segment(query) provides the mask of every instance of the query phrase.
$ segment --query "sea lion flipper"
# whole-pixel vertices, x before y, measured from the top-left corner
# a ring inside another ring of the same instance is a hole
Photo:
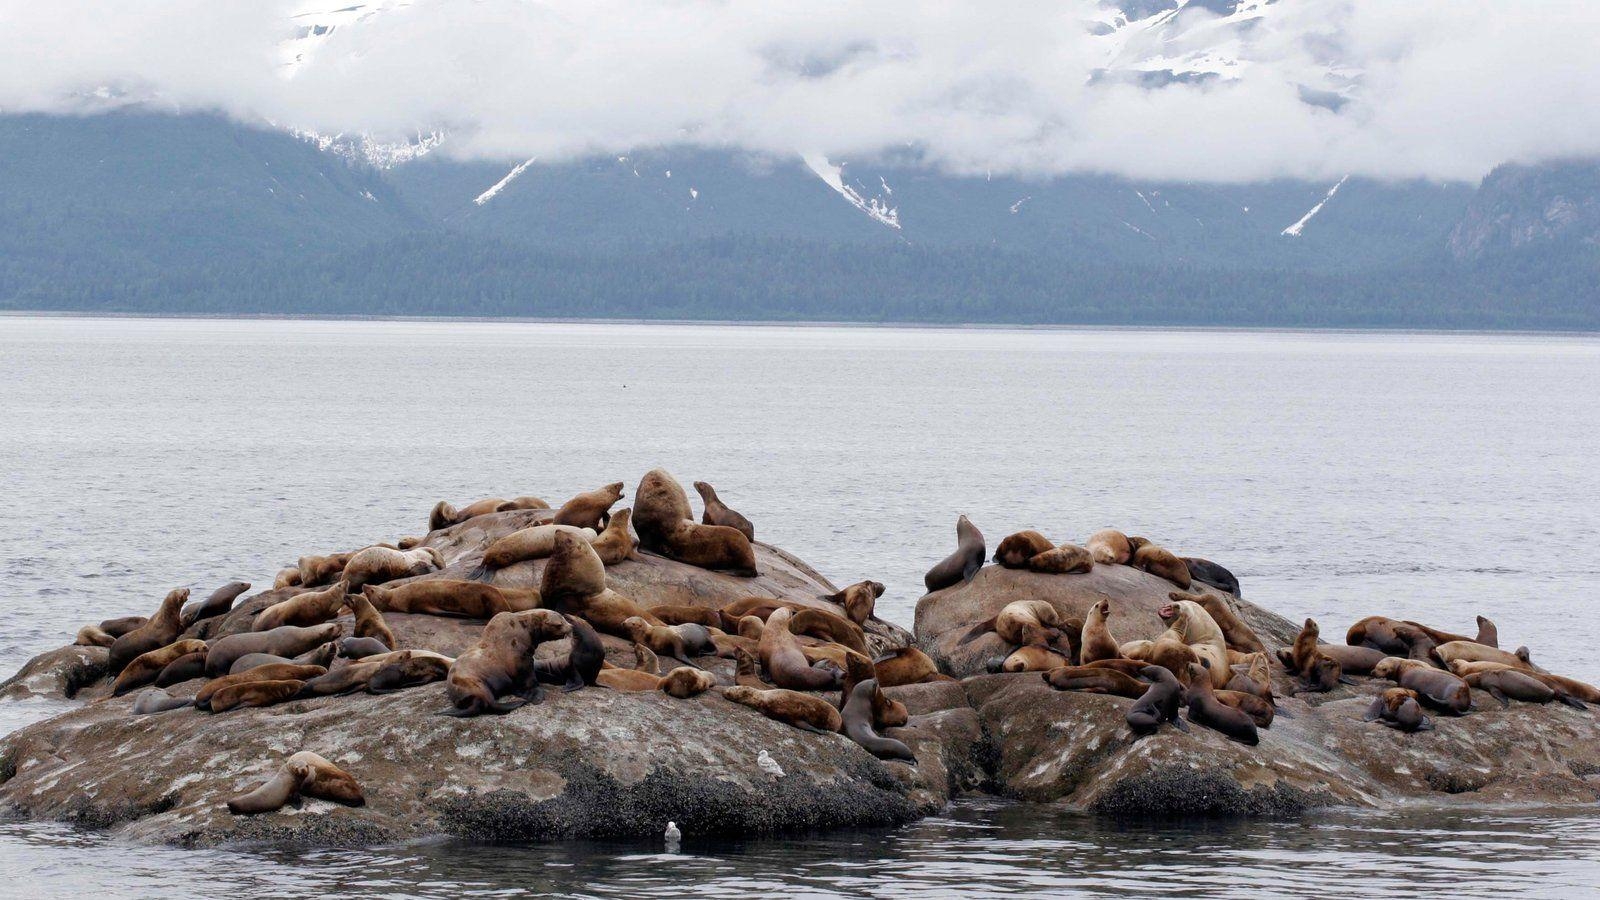
[[[1191,730],[1187,722],[1183,718],[1175,716],[1171,721],[1174,726],[1180,731],[1187,733]]]
[[[1508,698],[1503,691],[1496,687],[1491,687],[1487,690],[1493,698],[1499,702],[1502,708],[1509,708],[1510,702]]]
[[[958,645],[964,645],[980,637],[984,634],[995,630],[998,618],[998,615],[975,625],[959,640]]]
[[[1374,699],[1362,716],[1363,721],[1368,722],[1372,722],[1380,719],[1385,704],[1383,699],[1380,697]]]
[[[832,734],[832,732],[825,731],[815,726],[805,722],[793,722],[794,727],[817,734],[826,735]]]
[[[481,583],[489,583],[493,581],[495,571],[482,563],[467,573],[466,580]]]
[[[1435,728],[1432,718],[1424,716],[1417,728],[1416,731],[1433,731]]]
[[[1338,680],[1343,684],[1353,686],[1358,686],[1359,682],[1348,676],[1341,675]]]
[[[1564,704],[1576,709],[1587,710],[1588,708],[1582,701],[1568,694],[1562,693],[1556,695],[1555,699]]]
[[[970,581],[983,566],[982,553],[980,553],[978,559],[969,562],[963,567],[962,578],[963,581]]]

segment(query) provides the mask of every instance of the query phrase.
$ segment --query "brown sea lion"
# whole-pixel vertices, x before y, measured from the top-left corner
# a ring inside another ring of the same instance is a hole
[[[1249,716],[1257,728],[1270,728],[1275,715],[1275,707],[1271,703],[1252,693],[1224,690],[1213,691],[1215,698],[1224,704],[1242,712]]]
[[[207,651],[206,672],[211,678],[227,674],[236,660],[250,653],[266,653],[286,657],[291,657],[336,640],[343,631],[337,623],[326,623],[310,627],[285,626],[265,632],[247,632],[226,636],[211,643]]]
[[[1513,668],[1479,672],[1465,676],[1464,680],[1471,687],[1486,691],[1506,708],[1511,700],[1541,704],[1556,700],[1579,709],[1587,709],[1582,701],[1540,679],[1535,673]]]
[[[815,667],[820,662],[826,662],[841,672],[845,670],[848,657],[854,654],[848,647],[830,642],[808,645],[802,644],[800,648],[808,664]]]
[[[524,510],[534,510],[551,509],[550,504],[541,498],[530,496],[520,496],[502,503],[496,508],[497,512]]]
[[[230,666],[228,674],[235,674],[266,665],[289,663],[329,667],[337,657],[338,644],[334,642],[327,642],[292,658],[270,653],[249,653],[239,657]]]
[[[471,503],[459,509],[445,501],[440,501],[433,507],[429,517],[429,531],[435,531],[455,525],[477,516],[499,511],[508,501],[498,498],[488,498]]]
[[[156,687],[167,687],[193,679],[205,677],[205,665],[206,651],[202,649],[178,657],[161,670],[154,683]]]
[[[1306,692],[1326,692],[1335,689],[1344,680],[1342,667],[1338,661],[1326,653],[1321,652],[1319,642],[1320,630],[1318,625],[1313,619],[1307,618],[1290,651],[1287,665],[1299,681],[1295,693]]]
[[[1463,715],[1471,708],[1471,697],[1470,688],[1464,680],[1448,672],[1437,669],[1417,660],[1388,657],[1378,663],[1373,669],[1373,677],[1393,680],[1401,686],[1414,690],[1423,704],[1437,710],[1455,715]]]
[[[939,672],[936,664],[926,653],[914,647],[906,647],[890,651],[873,659],[876,678],[881,687],[885,688],[932,681],[948,681],[954,679]]]
[[[1441,644],[1458,641],[1476,642],[1475,638],[1436,629],[1412,620],[1403,620],[1404,624],[1412,626],[1426,634],[1437,644]]]
[[[1586,703],[1600,703],[1600,689],[1580,681],[1566,677],[1532,671],[1498,662],[1455,660],[1449,664],[1449,670],[1454,674],[1464,679],[1473,674],[1505,670],[1519,671],[1534,677],[1559,693]]]
[[[577,494],[559,508],[552,521],[556,524],[591,529],[598,532],[610,521],[610,508],[624,496],[623,482],[615,482],[596,489]]]
[[[1148,661],[1120,658],[1104,659],[1081,664],[1085,666],[1113,669],[1134,677],[1143,677],[1143,670],[1152,665]],[[1192,652],[1190,656],[1192,660]]]
[[[1476,641],[1487,646],[1498,648],[1498,632],[1495,623],[1482,615],[1476,617],[1476,621],[1479,627]]]
[[[74,640],[74,645],[81,646],[111,647],[117,639],[98,625],[85,625],[77,633]]]
[[[575,616],[567,616],[567,621],[571,628],[568,652],[557,660],[535,662],[536,676],[542,683],[561,685],[563,692],[571,692],[596,683],[596,679],[605,662],[605,651],[600,636],[586,620]]]
[[[310,681],[327,674],[327,668],[320,666],[286,663],[259,667],[237,674],[225,675],[208,681],[195,693],[194,704],[202,710],[209,709],[211,696],[217,691],[230,686],[257,681],[276,681],[285,680]],[[357,667],[353,665],[345,668]]]
[[[361,592],[374,609],[382,612],[422,614],[477,619],[488,619],[502,612],[517,612],[541,607],[542,599],[538,589],[504,588],[473,581],[429,578],[394,586],[366,585]]]
[[[597,675],[596,685],[615,691],[627,693],[644,693],[660,690],[662,677],[656,674],[634,669],[622,669],[612,668],[600,671]]]
[[[284,567],[274,576],[273,589],[278,590],[287,587],[300,585],[302,581],[302,575],[299,567]]]
[[[1102,598],[1090,607],[1081,630],[1081,641],[1079,654],[1080,662],[1084,664],[1106,659],[1121,658],[1120,646],[1109,629],[1107,621],[1111,612],[1108,600]]]
[[[753,653],[740,648],[735,651],[736,668],[735,673],[735,684],[762,689],[766,689],[772,686],[760,677],[757,658]]]
[[[326,588],[299,593],[263,609],[254,617],[252,631],[266,631],[286,625],[305,627],[321,624],[337,617],[346,600],[348,585],[342,580]]]
[[[1436,642],[1423,630],[1409,623],[1380,616],[1369,616],[1358,621],[1347,630],[1346,643],[1353,646],[1367,646],[1393,656],[1423,659],[1427,661]]]
[[[276,811],[298,796],[317,798],[352,806],[363,806],[365,802],[360,786],[354,777],[318,754],[308,751],[301,751],[291,756],[273,777],[249,793],[227,800],[227,807],[235,816]]]
[[[118,674],[113,685],[113,696],[119,696],[154,682],[166,667],[181,657],[194,653],[205,653],[206,645],[202,639],[178,640],[169,645],[146,652],[126,664]]]
[[[1231,571],[1216,563],[1202,558],[1190,557],[1180,557],[1188,570],[1192,581],[1197,581],[1238,597],[1242,596],[1238,580]]]
[[[355,638],[375,640],[390,650],[396,649],[397,643],[395,636],[379,612],[365,594],[354,594],[345,596],[345,602],[354,616],[353,631]]]
[[[789,626],[794,611],[780,608],[770,616],[759,643],[757,656],[772,682],[782,688],[801,690],[830,690],[838,687],[842,679],[841,671],[812,667],[808,662]]]
[[[1270,703],[1274,700],[1271,679],[1270,661],[1267,652],[1264,651],[1250,655],[1248,662],[1229,666],[1233,674],[1225,686],[1226,690],[1248,693],[1260,697]]]
[[[697,624],[712,628],[722,629],[725,624],[717,610],[693,605],[659,605],[649,607],[648,612],[666,625]]]
[[[702,524],[719,526],[732,527],[744,534],[749,541],[755,542],[755,535],[753,525],[749,519],[724,504],[720,499],[715,490],[708,482],[696,481],[692,484],[702,498],[704,509],[702,517]]]
[[[556,545],[543,570],[540,592],[546,606],[557,611],[582,617],[600,631],[627,638],[631,633],[624,623],[630,617],[640,617],[652,626],[664,624],[633,601],[607,587],[604,564],[588,542],[565,532],[556,534]]]
[[[1187,600],[1199,604],[1213,619],[1221,630],[1228,649],[1248,654],[1264,652],[1266,648],[1250,627],[1241,620],[1225,600],[1209,593],[1193,594],[1170,591],[1169,598],[1173,600]]]
[[[1396,687],[1386,689],[1374,700],[1363,716],[1364,721],[1379,721],[1385,725],[1407,733],[1434,730],[1432,719],[1424,714],[1418,702],[1418,692],[1404,688]]]
[[[1009,673],[1028,672],[1044,672],[1059,667],[1071,665],[1070,659],[1053,649],[1036,646],[1025,646],[1018,648],[1006,657],[991,659],[987,667],[988,671]]]
[[[865,681],[872,680],[875,686],[871,696],[872,721],[875,728],[900,727],[908,723],[909,713],[903,702],[890,699],[878,686],[872,661],[861,654],[848,651],[845,655],[839,704],[841,711],[856,686]]]
[[[1158,609],[1158,615],[1169,627],[1158,639],[1169,639],[1188,645],[1200,660],[1206,661],[1216,689],[1225,685],[1231,676],[1226,640],[1220,627],[1204,608],[1191,600],[1173,600]],[[1132,656],[1125,646],[1122,651],[1124,656]]]
[[[875,699],[880,693],[876,679],[867,679],[856,684],[848,694],[843,705],[840,728],[846,736],[880,759],[893,759],[915,763],[916,756],[907,745],[900,741],[880,735],[875,731]]]
[[[1200,663],[1192,663],[1190,667],[1187,692],[1188,720],[1192,723],[1217,730],[1231,740],[1253,746],[1259,743],[1256,723],[1249,714],[1225,704],[1213,692],[1211,679]]]
[[[1183,685],[1172,672],[1161,666],[1145,665],[1139,674],[1149,683],[1149,687],[1137,698],[1135,704],[1125,713],[1125,718],[1135,735],[1147,735],[1156,732],[1162,722],[1169,722],[1181,731],[1187,731],[1188,727],[1179,716],[1179,711],[1185,703],[1185,691]]]
[[[792,610],[788,626],[791,632],[841,644],[863,655],[868,653],[864,633],[859,625],[835,613],[821,609],[807,607]]]
[[[210,695],[209,712],[221,713],[237,708],[252,708],[268,706],[296,698],[305,684],[301,680],[259,680],[240,683],[221,688]]]
[[[763,623],[776,609],[785,609],[798,610],[804,608],[798,603],[767,597],[745,597],[722,606],[718,611],[723,623],[722,628],[739,633],[743,619],[752,617]]]
[[[110,672],[117,673],[141,654],[164,647],[172,643],[182,631],[180,619],[182,606],[187,602],[190,592],[185,587],[170,592],[162,602],[156,614],[143,624],[117,637],[110,648],[109,659]],[[102,630],[112,631],[102,622]]]
[[[1129,564],[1133,550],[1129,537],[1119,530],[1107,528],[1097,532],[1090,537],[1084,546],[1089,551],[1094,562],[1100,564]]]
[[[874,616],[876,599],[882,596],[885,590],[885,584],[867,579],[820,598],[843,607],[847,618],[858,625],[863,625]]]
[[[369,694],[380,695],[445,680],[453,660],[426,654],[410,654],[404,659],[387,662],[368,675],[366,681],[366,688]]]
[[[567,532],[593,543],[599,536],[593,529],[549,523],[544,523],[515,531],[498,539],[489,545],[485,552],[480,568],[485,579],[488,573],[529,560],[546,558],[554,551],[554,536],[560,532]]]
[[[147,617],[141,616],[128,616],[104,620],[98,624],[98,628],[115,638],[119,638],[145,625],[151,620]]]
[[[174,697],[158,687],[145,690],[134,701],[131,710],[134,715],[145,715],[169,711],[189,707],[191,703],[190,699]]]
[[[302,556],[298,562],[300,577],[299,585],[308,588],[322,587],[340,579],[347,563],[357,550],[326,555],[314,555]]]
[[[983,566],[986,553],[986,545],[982,534],[966,515],[960,515],[956,527],[958,546],[955,551],[928,570],[924,577],[926,592],[931,593],[970,580]]]
[[[1186,590],[1191,587],[1192,581],[1188,568],[1178,556],[1142,537],[1130,537],[1129,541],[1133,551],[1130,561],[1130,565],[1167,580]]]
[[[636,643],[644,645],[657,655],[672,658],[692,668],[701,668],[690,659],[690,651],[682,634],[671,626],[653,625],[641,617],[634,616],[626,619],[622,622],[625,637]]]
[[[1063,544],[1031,557],[1024,567],[1030,571],[1045,574],[1082,574],[1092,570],[1094,560],[1087,549],[1070,544]]]
[[[1318,643],[1317,652],[1332,658],[1339,663],[1342,673],[1346,675],[1370,675],[1373,667],[1386,656],[1382,651],[1366,646],[1323,644]]]
[[[1045,600],[1023,600],[1010,602],[994,617],[972,627],[960,640],[959,644],[966,644],[990,631],[997,633],[1002,640],[1014,645],[1052,646],[1060,636],[1061,617],[1054,607]]]
[[[707,569],[728,571],[732,574],[753,577],[758,574],[754,552],[749,539],[737,529],[726,526],[700,524],[693,521],[686,494],[676,480],[661,468],[645,474],[636,492],[634,510],[634,524],[642,547],[679,562]]]
[[[804,730],[822,733],[837,733],[842,726],[842,715],[832,704],[818,696],[785,689],[764,690],[742,686],[733,686],[723,690],[722,695],[729,700],[755,709],[767,717]]]
[[[993,561],[1005,568],[1016,569],[1027,568],[1029,560],[1038,555],[1055,549],[1055,545],[1039,532],[1032,530],[1025,530],[1010,535],[1002,540],[993,557]]]
[[[1446,667],[1453,661],[1460,660],[1478,662],[1497,662],[1511,667],[1533,671],[1537,670],[1525,652],[1526,648],[1519,648],[1517,654],[1472,641],[1468,640],[1447,642],[1433,647],[1433,657]]]
[[[444,557],[438,549],[430,547],[420,547],[405,551],[375,545],[359,551],[350,558],[343,570],[343,576],[351,592],[359,592],[366,584],[380,584],[388,581],[428,574],[445,567]]]
[[[661,678],[657,688],[662,692],[677,699],[686,699],[703,693],[717,685],[716,678],[709,672],[696,668],[680,666],[674,668]]]
[[[765,620],[755,615],[748,615],[740,618],[737,623],[737,633],[739,637],[758,642],[765,629]]]
[[[396,548],[403,551],[412,550],[422,545],[427,541],[426,537],[414,536],[403,536],[395,542]]]
[[[301,697],[316,697],[342,695],[365,690],[373,677],[381,670],[410,658],[409,651],[400,651],[401,658],[390,655],[371,657],[349,663],[331,671],[303,677],[305,684],[301,692]],[[251,676],[256,672],[273,668],[269,666],[242,673],[243,676]]]
[[[1134,641],[1123,644],[1120,649],[1123,657],[1144,662],[1167,669],[1182,683],[1187,684],[1190,663],[1197,663],[1200,659],[1193,648],[1179,640],[1163,636],[1154,641]]]
[[[222,615],[230,611],[235,600],[251,587],[250,582],[234,581],[219,588],[202,601],[186,605],[180,612],[180,627],[186,630],[196,622]]]
[[[505,714],[528,702],[538,702],[542,697],[534,666],[534,651],[538,644],[570,635],[571,627],[565,618],[552,610],[537,609],[520,612],[500,613],[490,620],[478,642],[459,656],[449,668],[446,693],[450,704],[443,714],[459,717],[468,717],[486,713]],[[503,702],[498,698],[505,694],[514,694],[514,700]]]
[[[1056,690],[1108,694],[1136,699],[1144,695],[1148,687],[1146,683],[1115,669],[1095,666],[1064,666],[1042,673],[1042,678]]]
[[[604,565],[613,566],[625,560],[637,558],[636,545],[630,530],[632,512],[631,508],[624,508],[613,515],[603,531],[590,542]]]

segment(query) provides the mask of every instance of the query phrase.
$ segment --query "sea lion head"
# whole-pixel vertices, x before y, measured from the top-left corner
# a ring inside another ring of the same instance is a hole
[[[1302,633],[1309,635],[1313,639],[1320,637],[1320,628],[1314,619],[1309,618],[1305,620]]]
[[[1405,663],[1410,661],[1394,657],[1385,657],[1377,662],[1373,667],[1372,672],[1373,677],[1380,678],[1392,678],[1396,674],[1402,671]]]
[[[759,690],[751,687],[735,685],[723,689],[722,694],[725,698],[737,702],[744,703],[755,700],[759,694]]]
[[[1532,666],[1530,652],[1528,646],[1519,646],[1515,652],[1515,656],[1522,662]]]
[[[1181,607],[1175,602],[1169,602],[1161,607],[1158,611],[1158,615],[1163,622],[1171,623],[1179,616]]]
[[[1191,684],[1202,682],[1209,683],[1208,667],[1203,660],[1200,662],[1191,662],[1186,665],[1186,672]]]
[[[627,618],[622,622],[622,626],[632,640],[642,642],[644,636],[648,634],[652,626],[642,617],[632,616]]]
[[[767,624],[757,616],[750,615],[739,618],[737,631],[738,635],[748,639],[759,640]]]
[[[430,513],[429,522],[430,531],[436,531],[453,524],[457,514],[456,509],[449,502],[441,500],[435,505]]]
[[[1094,604],[1093,610],[1103,618],[1108,618],[1111,611],[1108,599],[1102,598]]]
[[[570,635],[572,630],[571,626],[561,614],[553,610],[545,609],[533,609],[512,614],[524,620],[529,634],[538,642],[555,640]]]
[[[714,488],[707,482],[697,480],[692,483],[697,492],[708,501],[715,496]]]
[[[624,495],[624,483],[620,481],[606,485],[602,490],[613,497],[613,501],[621,499]]]

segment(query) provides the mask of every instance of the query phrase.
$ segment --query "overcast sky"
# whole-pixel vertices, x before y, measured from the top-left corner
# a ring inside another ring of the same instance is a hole
[[[862,161],[891,152],[951,171],[1034,173],[1105,171],[1137,177],[1231,181],[1281,176],[1337,177],[1346,174],[1476,180],[1499,162],[1600,153],[1600,4],[1583,0],[1279,0],[1255,28],[1226,27],[1204,10],[1188,10],[1170,28],[1112,39],[1090,33],[1108,11],[1093,0],[970,2],[951,0],[750,0],[390,0],[365,18],[334,14],[297,18],[296,13],[336,11],[360,0],[0,0],[0,110],[78,112],[104,107],[96,92],[149,100],[165,108],[221,110],[241,120],[391,138],[444,129],[449,153],[500,159],[554,158],[677,143]],[[1224,70],[1230,77],[1154,87],[1127,76],[1157,55]],[[324,40],[297,39],[308,21],[336,24]],[[1342,90],[1346,101],[1335,110],[1305,100]]]

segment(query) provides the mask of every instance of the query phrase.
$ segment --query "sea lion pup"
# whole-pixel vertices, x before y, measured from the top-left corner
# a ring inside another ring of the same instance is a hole
[[[468,717],[488,713],[505,714],[529,702],[540,702],[542,694],[535,672],[534,651],[539,643],[568,636],[572,628],[563,616],[549,609],[499,613],[486,625],[479,641],[461,654],[449,668],[446,692],[450,705],[442,714],[459,717]],[[502,702],[497,698],[508,693],[513,695],[513,700]]]
[[[1244,713],[1249,716],[1257,728],[1269,728],[1274,720],[1276,710],[1273,705],[1255,694],[1225,690],[1214,690],[1214,695],[1220,702]]]
[[[970,580],[983,566],[986,553],[986,545],[982,534],[966,515],[960,515],[956,525],[957,549],[930,569],[924,576],[926,592],[931,593]]]
[[[658,689],[669,696],[679,699],[685,699],[699,695],[717,685],[716,677],[709,672],[696,668],[679,666],[674,668],[659,680]]]
[[[1227,649],[1246,654],[1264,652],[1266,648],[1250,627],[1243,622],[1225,600],[1209,593],[1193,594],[1173,591],[1168,593],[1169,599],[1176,601],[1185,600],[1197,603],[1211,616],[1221,630]]]
[[[251,631],[266,631],[286,625],[305,627],[321,624],[336,618],[346,601],[348,585],[342,580],[325,589],[303,592],[262,609],[255,617],[252,624]]]
[[[1225,686],[1225,690],[1251,694],[1257,696],[1270,703],[1274,701],[1274,696],[1272,691],[1270,661],[1267,653],[1264,651],[1250,655],[1248,662],[1229,666],[1233,674]]]
[[[83,646],[111,647],[117,639],[98,625],[85,625],[77,633],[74,640],[74,645]]]
[[[353,806],[364,806],[364,796],[355,778],[328,760],[311,751],[301,751],[291,756],[273,777],[251,792],[228,800],[227,807],[235,816],[276,811],[301,795]]]
[[[1017,673],[1022,672],[1046,672],[1052,669],[1071,665],[1070,660],[1055,650],[1037,646],[1025,646],[1019,648],[1006,657],[992,659],[986,668],[991,672]]]
[[[1054,549],[1055,545],[1048,539],[1035,530],[1025,530],[1009,535],[1001,541],[993,557],[993,561],[1005,568],[1016,569],[1027,568],[1029,560],[1038,555]]]
[[[1191,663],[1187,693],[1188,720],[1192,723],[1217,730],[1231,740],[1253,746],[1259,743],[1256,724],[1249,714],[1225,704],[1213,692],[1212,679],[1200,663]]]
[[[579,617],[567,616],[566,620],[571,628],[568,653],[557,660],[535,661],[535,675],[541,683],[561,685],[564,692],[576,691],[587,685],[594,685],[598,675],[605,663],[605,651],[600,636],[587,621]]]
[[[541,607],[542,599],[539,590],[506,588],[466,580],[429,578],[410,582],[398,586],[366,585],[360,592],[376,611],[384,612],[421,614],[486,620],[502,612],[514,612]]]
[[[368,693],[376,695],[386,694],[443,680],[447,677],[452,660],[431,655],[412,654],[403,659],[386,662],[367,677],[366,686]]]
[[[201,649],[178,657],[161,670],[154,683],[156,687],[166,687],[205,676],[205,665],[206,651]]]
[[[1089,552],[1084,548],[1069,544],[1063,544],[1042,552],[1028,559],[1024,567],[1030,571],[1044,574],[1082,574],[1092,570],[1093,560]]]
[[[190,699],[173,697],[167,692],[158,687],[149,689],[143,692],[135,699],[131,710],[134,715],[144,715],[158,713],[188,707],[191,703]]]
[[[636,491],[633,519],[642,547],[674,560],[702,568],[727,571],[731,574],[753,577],[758,574],[754,552],[749,539],[734,527],[694,523],[687,498],[682,488],[670,474],[659,468],[645,474]]]
[[[1476,642],[1491,647],[1498,648],[1498,631],[1494,622],[1483,616],[1479,615],[1475,619],[1479,627]]]
[[[972,641],[990,631],[997,633],[1002,640],[1014,645],[1025,646],[1029,645],[1050,646],[1060,637],[1060,615],[1050,603],[1040,600],[1022,600],[1009,603],[994,617],[979,623],[971,628],[958,642],[963,645]]]
[[[373,546],[359,551],[350,558],[343,571],[349,590],[359,592],[366,584],[380,584],[388,581],[428,574],[446,567],[444,557],[438,549],[429,547],[420,547],[405,551],[382,546]]]
[[[299,567],[286,567],[279,570],[274,577],[273,586],[274,590],[292,586],[299,586],[303,578]]]
[[[126,664],[118,674],[113,685],[113,696],[119,696],[154,682],[167,666],[182,656],[207,650],[204,640],[191,639],[177,641],[168,645],[142,654]]]
[[[1386,726],[1408,733],[1434,730],[1433,720],[1424,714],[1418,702],[1418,692],[1404,688],[1396,687],[1385,689],[1370,705],[1363,716],[1363,720],[1369,722],[1378,721]]]
[[[584,618],[600,631],[627,638],[631,633],[623,623],[630,617],[639,617],[655,627],[664,624],[633,601],[607,587],[604,564],[588,542],[571,534],[563,532],[556,535],[554,551],[545,564],[540,591],[544,605],[551,609]]]
[[[99,623],[98,628],[110,635],[113,639],[122,637],[146,624],[150,621],[148,617],[140,616],[128,616],[104,620]]]
[[[792,610],[788,626],[791,632],[841,644],[856,652],[864,655],[868,653],[864,633],[859,625],[830,611],[816,608],[800,608]]]
[[[832,704],[820,697],[782,688],[766,690],[742,686],[723,688],[722,696],[733,702],[753,708],[765,716],[803,730],[828,734],[838,732],[842,726],[842,715]]]
[[[624,636],[647,647],[658,656],[666,656],[693,668],[701,668],[691,660],[688,645],[681,633],[670,626],[652,625],[641,617],[633,616],[622,621]]]
[[[1294,693],[1309,692],[1327,692],[1334,689],[1344,680],[1342,667],[1336,659],[1321,650],[1318,640],[1320,633],[1319,625],[1313,619],[1307,618],[1284,662],[1299,682]]]
[[[774,612],[769,618],[758,645],[758,658],[773,683],[782,688],[802,690],[829,690],[839,687],[843,673],[829,669],[814,668],[807,661],[796,638],[788,629],[793,610],[781,609]]]
[[[497,512],[521,510],[530,510],[551,509],[550,504],[541,498],[530,496],[520,496],[504,502],[496,508]]]
[[[1513,653],[1468,640],[1466,641],[1453,641],[1437,645],[1433,649],[1433,657],[1447,667],[1453,661],[1460,660],[1476,662],[1497,662],[1513,668],[1536,671],[1537,667],[1533,666],[1524,647]]]
[[[934,661],[920,649],[910,646],[889,651],[873,659],[875,674],[880,686],[885,688],[932,681],[954,681],[952,677],[940,673]]]
[[[1089,551],[1094,562],[1098,564],[1129,564],[1133,549],[1127,534],[1115,529],[1107,528],[1096,532],[1085,542],[1085,548]]]
[[[487,548],[479,568],[481,575],[475,574],[475,578],[524,561],[548,557],[554,551],[554,536],[559,532],[568,532],[591,542],[597,539],[597,533],[592,529],[573,526],[544,523],[515,531],[496,540]]]
[[[632,513],[631,508],[625,508],[611,515],[608,524],[598,536],[589,540],[592,546],[604,565],[613,566],[625,560],[637,558],[635,541],[630,532]]]
[[[870,580],[865,580],[846,587],[832,594],[822,596],[821,599],[837,604],[843,608],[848,619],[858,625],[863,625],[874,616],[876,599],[882,596],[886,589],[883,583]]]
[[[1085,664],[1106,659],[1121,658],[1120,646],[1110,631],[1107,623],[1110,613],[1109,601],[1102,598],[1090,607],[1081,630],[1081,641],[1079,655],[1080,663]]]
[[[1417,660],[1388,657],[1377,664],[1373,670],[1373,677],[1392,680],[1401,686],[1415,691],[1423,704],[1439,711],[1462,716],[1471,708],[1470,688],[1464,680],[1448,672],[1437,669]]]
[[[336,642],[336,655],[340,658],[353,660],[367,658],[389,652],[394,649],[376,638],[366,637],[350,637],[343,638]]]
[[[880,690],[875,679],[867,679],[856,684],[844,702],[841,714],[841,729],[846,736],[880,759],[896,759],[916,764],[916,756],[907,745],[900,741],[879,735],[874,729],[875,711],[875,699]]]
[[[358,551],[352,551],[325,555],[311,555],[303,556],[297,561],[300,575],[300,586],[308,588],[321,587],[332,583],[340,578],[348,562]]]
[[[656,605],[648,608],[648,612],[666,625],[697,624],[710,628],[722,629],[725,624],[717,610],[704,607],[688,605]]]
[[[429,521],[429,531],[435,531],[455,525],[477,516],[499,511],[508,501],[500,498],[488,498],[471,503],[459,509],[445,501],[439,501],[430,512]]]
[[[327,669],[321,666],[284,663],[258,667],[242,673],[225,675],[208,681],[197,691],[193,701],[195,706],[202,710],[209,710],[211,697],[218,690],[240,684],[257,681],[276,681],[289,680],[310,682],[328,674]],[[365,663],[351,665],[339,671],[347,671]]]
[[[1231,571],[1216,563],[1202,558],[1190,557],[1180,557],[1188,570],[1192,581],[1197,581],[1228,593],[1237,598],[1242,597],[1238,580]]]
[[[1183,686],[1172,672],[1161,666],[1147,665],[1140,670],[1141,677],[1151,682],[1124,716],[1135,735],[1142,736],[1155,733],[1162,722],[1169,722],[1181,731],[1187,731],[1188,727],[1179,716],[1179,710],[1184,705],[1185,693]]]
[[[554,524],[591,529],[598,533],[610,520],[610,508],[624,496],[623,482],[615,482],[597,489],[577,494],[560,507],[552,520]]]
[[[1144,695],[1147,689],[1146,683],[1115,669],[1095,666],[1063,666],[1044,672],[1041,677],[1056,690],[1106,694],[1136,699]]]
[[[1176,555],[1143,537],[1130,537],[1129,541],[1132,551],[1130,565],[1172,582],[1185,590],[1191,588],[1192,580],[1187,565]]]
[[[210,644],[207,653],[206,674],[215,677],[227,674],[236,660],[250,653],[268,653],[279,656],[293,656],[337,639],[343,631],[337,623],[327,623],[311,627],[284,626],[265,632],[246,632],[223,637]]]
[[[272,705],[298,697],[305,683],[298,680],[259,680],[240,683],[221,688],[211,694],[209,710],[213,713],[221,713],[237,708],[254,708]]]
[[[731,527],[743,533],[749,541],[755,542],[755,535],[753,525],[749,519],[729,507],[721,501],[715,490],[708,482],[696,481],[692,484],[702,498],[704,509],[701,524]]]
[[[198,621],[222,615],[230,611],[235,600],[251,586],[249,582],[235,581],[218,588],[206,600],[184,606],[180,613],[180,628],[186,630]]]
[[[142,654],[167,646],[176,640],[181,631],[180,615],[182,607],[189,597],[189,589],[181,588],[172,591],[164,598],[156,614],[143,624],[117,637],[110,648],[109,658],[110,672],[117,673]],[[109,631],[103,622],[101,628]]]

